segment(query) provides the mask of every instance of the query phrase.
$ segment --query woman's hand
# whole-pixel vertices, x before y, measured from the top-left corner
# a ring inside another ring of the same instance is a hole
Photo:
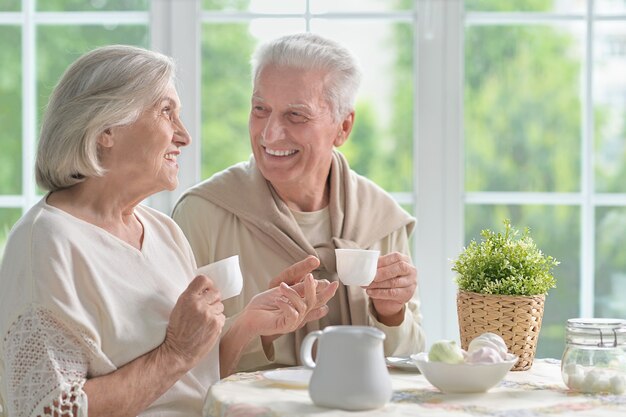
[[[88,379],[84,386],[84,390],[88,398],[89,416],[137,416],[170,388],[207,354],[219,338],[221,330],[225,320],[219,292],[214,286],[211,280],[205,276],[201,275],[196,277],[179,297],[171,313],[164,342],[157,348],[129,362],[110,374]]]
[[[338,282],[331,283],[326,280],[315,280],[312,275],[308,274],[303,281],[290,286],[283,282],[276,287],[256,295],[245,308],[242,314],[242,319],[246,321],[251,332],[260,336],[269,336],[280,335],[294,331],[310,321],[317,320],[328,313],[328,308],[326,304],[335,293],[338,287]]]
[[[244,347],[253,339],[260,336],[266,355],[271,358],[270,348],[273,340],[283,334],[291,332],[303,326],[308,322],[319,319],[328,313],[327,303],[334,295],[338,287],[338,282],[331,283],[326,280],[315,280],[310,272],[319,265],[319,260],[314,257],[309,257],[304,260],[295,264],[288,268],[272,281],[269,289],[253,297],[223,336],[220,343],[220,371],[222,378],[234,372]]]
[[[176,356],[182,361],[182,365],[190,369],[207,354],[219,339],[225,320],[223,313],[224,308],[220,298],[220,293],[209,278],[203,275],[199,275],[190,283],[188,287],[179,297],[171,313],[163,347]]]

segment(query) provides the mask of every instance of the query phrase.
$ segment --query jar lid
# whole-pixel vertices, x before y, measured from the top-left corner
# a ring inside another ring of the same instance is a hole
[[[567,320],[567,343],[610,348],[626,344],[626,320],[610,318],[574,318]]]

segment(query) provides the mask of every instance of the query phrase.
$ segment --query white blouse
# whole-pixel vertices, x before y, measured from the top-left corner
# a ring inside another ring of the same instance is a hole
[[[178,298],[193,278],[196,265],[189,244],[178,227],[170,218],[155,210],[140,205],[134,211],[144,227],[143,245],[140,251],[102,229],[47,204],[44,198],[17,223],[9,236],[0,273],[0,388],[7,412],[12,417],[53,415],[63,404],[79,408],[79,416],[87,416],[87,398],[82,388],[86,379],[107,374],[160,345],[164,340],[170,313]],[[219,379],[218,347],[147,409],[141,416],[200,416],[204,395],[211,384]]]

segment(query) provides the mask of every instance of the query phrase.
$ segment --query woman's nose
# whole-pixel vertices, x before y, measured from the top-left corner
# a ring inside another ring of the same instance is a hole
[[[174,125],[175,130],[174,131],[174,135],[173,140],[179,147],[188,146],[191,142],[191,137],[189,133],[180,119],[178,119]]]

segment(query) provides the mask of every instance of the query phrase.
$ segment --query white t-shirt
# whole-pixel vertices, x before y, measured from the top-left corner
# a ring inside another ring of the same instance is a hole
[[[189,244],[177,225],[168,217],[157,211],[143,206],[136,207],[135,214],[145,228],[141,251],[135,248],[101,228],[77,218],[46,203],[44,198],[17,223],[9,236],[0,272],[0,360],[1,390],[8,413],[11,417],[43,415],[43,409],[64,394],[71,393],[81,411],[78,415],[86,415],[87,398],[81,388],[87,378],[108,374],[160,345],[164,340],[170,313],[178,298],[193,278],[196,264]],[[218,347],[213,351],[148,408],[141,416],[200,416],[204,397],[209,386],[219,379]]]
[[[300,228],[312,247],[316,248],[331,241],[332,237],[330,214],[328,206],[318,211],[310,212],[302,212],[290,210]],[[342,325],[339,299],[336,295],[328,301],[327,305],[329,310],[326,316],[319,320],[322,327],[333,325]]]

